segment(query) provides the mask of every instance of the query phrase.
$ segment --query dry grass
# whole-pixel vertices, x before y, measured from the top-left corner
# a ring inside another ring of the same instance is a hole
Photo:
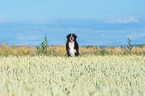
[[[55,47],[50,46],[44,50],[43,49],[42,47],[38,47],[30,46],[29,47],[25,46],[3,46],[1,47],[0,48],[0,55],[5,56],[10,56],[8,55],[15,56],[24,56],[28,55],[33,56],[37,55],[58,56],[66,56],[66,53],[65,46],[53,46]],[[137,47],[132,47],[131,51],[130,49],[126,47],[127,48],[116,47],[114,48],[110,47],[100,48],[99,45],[96,49],[96,47],[88,47],[90,48],[80,46],[80,52],[81,56],[88,55],[144,55],[145,53],[145,46],[141,47],[143,48]]]

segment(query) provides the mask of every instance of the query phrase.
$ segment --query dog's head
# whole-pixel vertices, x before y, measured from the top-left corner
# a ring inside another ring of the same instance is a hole
[[[74,34],[69,34],[65,37],[67,37],[67,41],[71,41],[70,42],[76,41],[77,36]]]

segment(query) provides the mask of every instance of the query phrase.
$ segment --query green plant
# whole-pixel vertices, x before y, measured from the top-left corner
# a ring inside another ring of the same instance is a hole
[[[131,52],[132,46],[131,45],[131,41],[129,37],[128,40],[128,46]]]
[[[47,36],[45,36],[45,41],[44,41],[40,44],[43,50],[44,51],[47,47],[48,49],[48,43]]]

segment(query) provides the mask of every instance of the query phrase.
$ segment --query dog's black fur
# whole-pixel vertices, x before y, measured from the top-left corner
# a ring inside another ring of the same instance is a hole
[[[71,56],[78,56],[79,54],[79,46],[76,40],[77,36],[74,34],[69,34],[65,37],[67,37],[66,48],[67,53],[68,57]]]

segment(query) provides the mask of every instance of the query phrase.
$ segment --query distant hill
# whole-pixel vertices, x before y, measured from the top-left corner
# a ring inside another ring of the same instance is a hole
[[[118,46],[122,48],[125,48],[127,46],[128,48],[128,45],[124,45],[112,46],[113,45],[109,46],[105,46],[101,45],[102,46],[98,46],[101,48],[108,47],[114,47],[112,48],[117,47],[118,47]],[[142,48],[145,44],[137,44],[135,45],[131,45],[133,48],[134,46],[141,47]],[[88,45],[86,46],[81,46],[84,47],[88,48],[92,47],[96,47],[97,49],[97,46]]]
[[[108,48],[113,47],[114,48],[120,46],[118,47],[125,48],[127,46],[128,48],[128,45],[120,45],[114,46],[112,45],[108,46],[104,46],[103,45],[99,46],[101,48],[110,47]],[[143,48],[141,47],[145,46],[145,44],[137,44],[135,45],[131,45],[132,47],[136,46],[139,47]],[[89,45],[85,45],[87,46],[81,46],[84,48],[96,47],[97,49],[97,46]],[[64,46],[62,45],[51,45],[52,47],[55,46]],[[41,47],[41,45],[37,46],[33,46],[36,47]],[[0,44],[0,47],[4,46],[2,45],[4,44]],[[7,45],[7,44],[6,43],[6,45]],[[23,45],[22,44],[22,46],[23,46]],[[26,44],[26,46],[27,46],[27,45]],[[29,46],[28,45],[28,47],[29,47]]]

